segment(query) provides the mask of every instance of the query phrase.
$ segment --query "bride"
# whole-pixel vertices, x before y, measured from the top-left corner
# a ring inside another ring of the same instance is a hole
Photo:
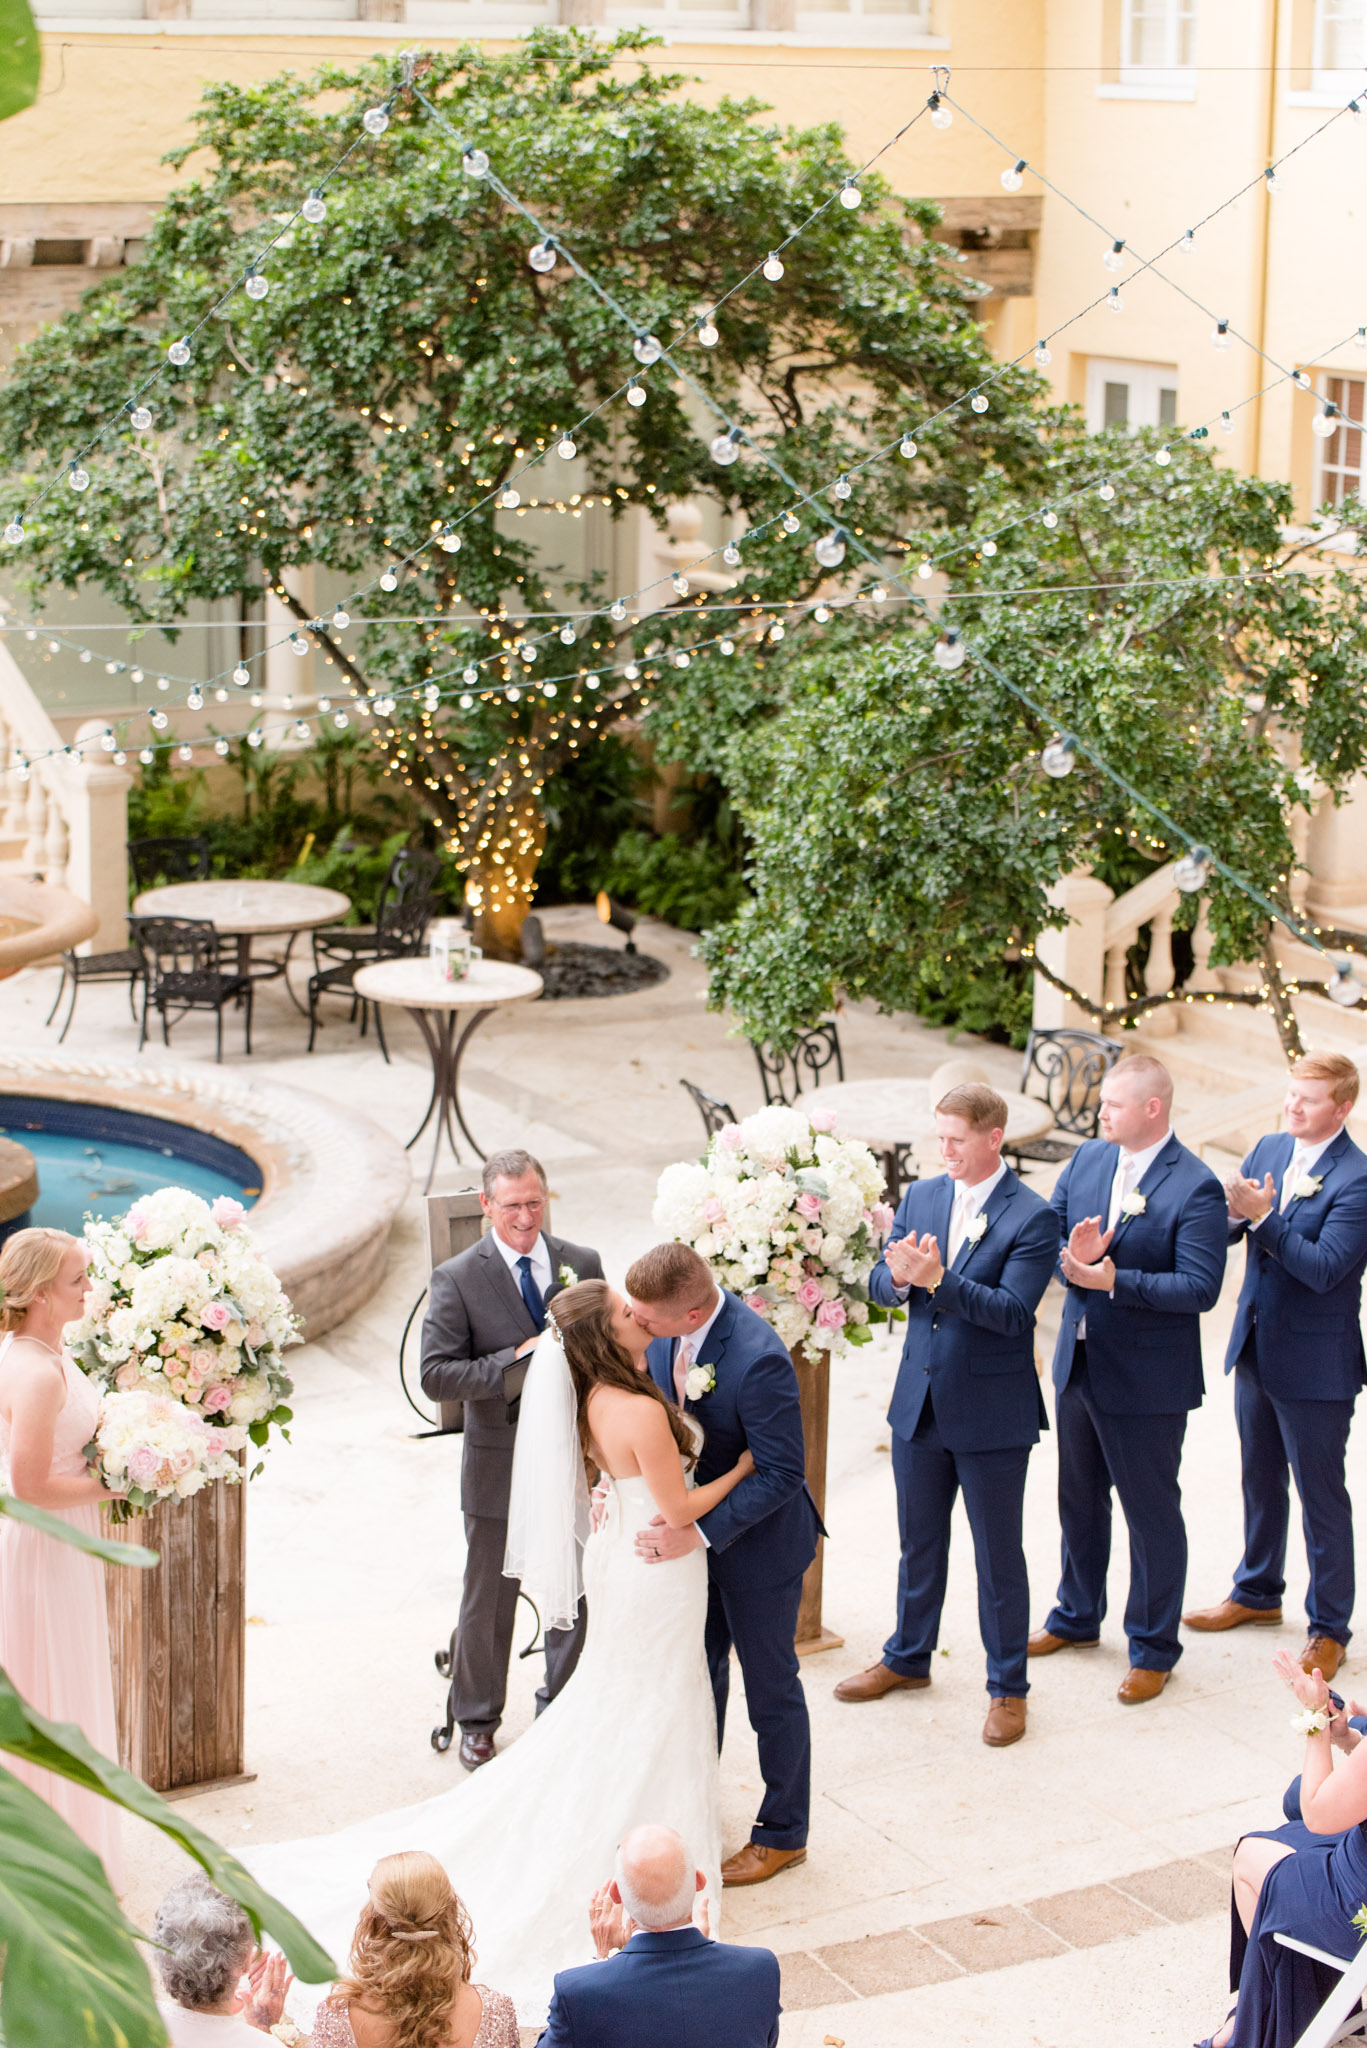
[[[618,1843],[631,1828],[651,1821],[675,1828],[706,1870],[713,1930],[718,1920],[720,1844],[716,1711],[704,1653],[707,1583],[706,1550],[700,1546],[661,1569],[637,1557],[634,1538],[658,1514],[677,1529],[710,1512],[754,1467],[748,1450],[728,1473],[702,1487],[691,1483],[702,1431],[656,1388],[644,1362],[650,1335],[634,1321],[629,1305],[600,1280],[575,1284],[555,1297],[524,1386],[515,1448],[505,1570],[520,1579],[547,1627],[571,1625],[581,1592],[588,1598],[585,1650],[569,1683],[519,1740],[469,1781],[434,1799],[322,1836],[258,1850],[243,1860],[337,1958],[345,1956],[376,1859],[398,1851],[426,1850],[441,1861],[472,1915],[483,1979],[513,1996],[523,2025],[544,2024],[555,1971],[592,1958],[587,1904],[613,1869]],[[595,1466],[607,1487],[592,1531],[588,1473]]]

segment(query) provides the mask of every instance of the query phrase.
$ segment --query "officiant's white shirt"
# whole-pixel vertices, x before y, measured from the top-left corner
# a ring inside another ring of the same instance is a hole
[[[526,1256],[530,1258],[532,1276],[544,1300],[553,1279],[550,1257],[543,1234],[538,1234],[535,1246]],[[497,1248],[512,1274],[516,1283],[520,1283],[518,1263],[523,1254],[507,1243],[495,1228],[492,1233]]]

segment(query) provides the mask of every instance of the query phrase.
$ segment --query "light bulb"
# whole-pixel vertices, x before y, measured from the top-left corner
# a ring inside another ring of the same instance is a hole
[[[340,730],[346,729],[349,725],[349,715],[344,711],[339,711],[334,714],[333,721],[334,727]]]
[[[557,444],[556,453],[561,459],[568,460],[573,459],[577,452],[576,444],[569,435],[564,435]]]
[[[343,632],[351,622],[350,615],[343,606],[339,605],[336,609],[331,622],[334,629]]]
[[[887,593],[884,587],[876,584],[869,592],[870,600],[877,605],[886,602]]]
[[[554,698],[558,692],[558,685],[552,680],[547,680],[541,685],[543,696],[550,698]]]
[[[625,395],[628,403],[634,407],[639,408],[645,404],[647,394],[644,386],[634,381],[629,385]]]
[[[633,343],[633,354],[642,365],[648,366],[659,360],[662,352],[660,342],[652,335],[637,336]]]
[[[529,250],[527,259],[530,266],[536,273],[545,274],[551,272],[556,267],[557,257],[554,243],[547,239],[535,245]]]
[[[363,116],[363,125],[367,132],[377,137],[385,132],[389,124],[390,117],[386,108],[378,106],[367,110]]]
[[[163,676],[157,678],[156,686],[158,690],[164,692],[169,690],[169,679]]]
[[[308,653],[308,643],[302,636],[294,635],[289,642],[290,650],[296,657],[301,658]]]
[[[938,93],[932,93],[929,100],[931,125],[942,132],[952,126],[953,115],[951,110]]]
[[[639,678],[640,672],[639,667],[634,661],[627,664],[623,671],[624,678],[629,681],[634,681]]]
[[[916,573],[920,580],[929,580],[934,574],[933,562],[928,558],[922,561],[918,566]]]
[[[981,554],[985,557],[990,558],[995,556],[998,551],[998,544],[993,540],[989,539],[983,542],[981,549]]]
[[[1118,288],[1113,286],[1107,294],[1106,303],[1107,309],[1114,313],[1122,313],[1124,309],[1124,303]]]
[[[232,682],[239,688],[247,687],[251,680],[250,670],[244,664],[240,663],[232,670]]]
[[[227,690],[221,687],[217,687],[214,694],[217,702],[223,703],[229,701],[229,694]]]
[[[739,434],[736,429],[717,434],[710,442],[710,453],[714,461],[721,466],[729,466],[735,463],[739,455]]]
[[[479,679],[479,670],[471,664],[462,670],[462,680],[469,685],[477,683]]]
[[[379,579],[381,589],[392,592],[397,587],[398,577],[395,569],[391,568],[384,571]]]
[[[1052,352],[1042,338],[1036,345],[1034,352],[1034,361],[1040,367],[1047,367],[1052,361]]]
[[[112,729],[106,728],[100,739],[100,746],[104,751],[113,752],[116,746],[116,740]]]
[[[1121,268],[1123,263],[1124,241],[1116,239],[1105,250],[1102,257],[1103,266],[1110,272],[1118,272]]]
[[[1367,350],[1367,326],[1359,326],[1353,338],[1353,346],[1360,351]]]
[[[730,567],[737,567],[741,561],[741,552],[734,542],[728,542],[722,552],[722,557],[725,564]]]
[[[673,657],[673,665],[678,669],[682,670],[690,666],[691,658],[687,652],[679,651]],[[783,635],[782,627],[775,627],[769,637],[782,639]]]
[[[836,482],[833,488],[833,495],[842,501],[850,499],[852,488],[846,475],[842,474]]]
[[[971,411],[979,415],[986,413],[989,407],[987,395],[980,391],[975,391],[970,400]]]
[[[674,591],[681,596],[687,596],[690,591],[690,586],[687,578],[680,570],[672,573],[671,581]]]
[[[1058,526],[1058,513],[1050,508],[1042,516],[1042,525],[1052,530]]]
[[[465,151],[462,157],[462,169],[467,175],[478,178],[483,177],[489,170],[490,159],[485,151],[479,148],[472,148]]]
[[[841,188],[839,195],[839,201],[842,207],[850,211],[858,209],[862,202],[862,194],[858,185],[854,183],[852,179],[847,178]]]
[[[1115,488],[1109,479],[1105,479],[1098,488],[1098,497],[1108,503],[1114,499],[1116,495]]]
[[[472,695],[467,692],[462,694],[459,699],[460,708],[469,711],[473,706],[474,700]]]
[[[88,489],[91,480],[88,471],[76,464],[72,464],[68,472],[68,481],[72,489],[79,493],[83,492]]]
[[[319,711],[324,713],[331,710],[331,701],[329,697],[324,696],[317,699],[317,706]]]
[[[523,663],[529,665],[537,659],[538,650],[534,645],[525,644],[518,650]]]
[[[192,749],[188,744],[183,744],[177,750],[179,759],[184,763],[190,762],[193,758]]]
[[[780,523],[783,532],[790,537],[800,531],[801,522],[793,512],[789,511],[783,515]]]
[[[516,686],[509,686],[506,691],[506,699],[510,702],[516,702],[520,701],[522,693],[520,688]]]
[[[164,730],[169,723],[168,715],[163,711],[157,709],[150,714],[150,722],[155,729]]]
[[[566,623],[559,631],[559,639],[565,646],[572,646],[576,643],[577,635],[572,624]]]
[[[127,758],[126,752],[121,749],[116,749],[113,754],[113,760],[116,766],[122,766],[126,764]]]
[[[722,639],[719,643],[719,652],[724,656],[729,656],[735,653],[735,644],[733,640],[728,637]]]
[[[933,659],[941,668],[952,671],[960,667],[966,656],[966,649],[956,629],[949,629],[943,638],[937,641],[932,650]]]
[[[1165,447],[1158,449],[1155,453],[1154,459],[1157,466],[1164,467],[1168,466],[1172,460],[1170,450]]]
[[[134,668],[131,672],[130,680],[136,685],[141,684],[144,679],[144,673],[142,669],[138,668]]]
[[[846,545],[838,530],[833,530],[817,539],[814,549],[815,557],[820,565],[827,568],[835,568],[845,559]]]
[[[139,405],[132,408],[130,415],[130,422],[134,429],[141,432],[149,429],[153,422],[153,415],[150,409],[144,405]]]
[[[247,744],[254,749],[259,748],[264,742],[264,733],[258,728],[253,728],[247,735]]]
[[[1333,435],[1337,428],[1337,406],[1327,404],[1324,411],[1316,415],[1312,421],[1312,430],[1320,439],[1327,439]]]
[[[620,623],[626,619],[626,605],[619,597],[609,606],[609,616],[615,622]]]
[[[1000,182],[1002,189],[1008,192],[1016,192],[1022,188],[1024,171],[1027,167],[1026,160],[1020,158],[1014,166],[1003,170],[1000,175]]]
[[[202,694],[197,687],[191,691],[187,697],[187,707],[194,712],[203,708],[204,699]]]
[[[904,459],[910,460],[916,456],[918,449],[915,439],[908,435],[904,435],[899,444],[898,454]]]
[[[1175,863],[1173,871],[1173,882],[1182,893],[1195,894],[1204,888],[1208,880],[1211,868],[1211,858],[1207,850],[1199,846],[1192,846],[1186,854]]]
[[[244,288],[248,296],[255,301],[260,301],[266,296],[270,288],[268,279],[259,272],[253,271],[246,276]]]
[[[1227,410],[1220,413],[1218,424],[1219,430],[1226,434],[1232,434],[1234,430],[1234,423],[1231,415]]]
[[[777,252],[771,252],[762,266],[762,274],[768,281],[775,282],[781,279],[785,273],[785,267]]]
[[[510,486],[502,491],[499,501],[502,508],[511,510],[517,508],[521,502],[520,493],[514,488]]]
[[[220,737],[215,742],[214,752],[221,757],[226,757],[229,752],[229,743],[226,738]]]
[[[1270,195],[1275,196],[1281,194],[1284,189],[1283,183],[1277,171],[1275,166],[1269,166],[1264,173],[1265,188]]]
[[[812,616],[816,623],[821,624],[828,623],[833,615],[830,608],[823,603],[815,606]]]
[[[1061,734],[1041,750],[1040,761],[1043,771],[1053,779],[1061,779],[1071,772],[1075,764],[1075,742],[1071,735]]]
[[[306,720],[297,719],[294,728],[295,737],[303,742],[311,738],[311,728]]]
[[[1211,334],[1211,345],[1220,350],[1227,350],[1232,344],[1228,319],[1220,319]]]
[[[702,322],[697,331],[697,337],[701,345],[710,348],[716,345],[719,339],[719,331],[710,316]]]
[[[1178,252],[1187,255],[1193,254],[1195,249],[1195,238],[1193,230],[1189,229],[1182,234],[1177,246]]]
[[[326,217],[326,204],[317,190],[309,194],[304,201],[301,209],[304,220],[313,225],[319,225]]]
[[[191,356],[191,350],[187,339],[183,338],[170,345],[167,352],[170,362],[177,367],[182,367],[189,363]]]
[[[153,750],[150,746],[142,748],[139,752],[139,760],[144,765],[151,765],[155,757]]]
[[[1299,368],[1293,372],[1292,381],[1298,389],[1309,391],[1312,387],[1312,380],[1304,370]]]

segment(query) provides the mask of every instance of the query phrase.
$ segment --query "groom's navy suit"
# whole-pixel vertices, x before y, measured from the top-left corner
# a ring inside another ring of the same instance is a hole
[[[773,1848],[794,1849],[806,1844],[810,1801],[810,1729],[794,1643],[803,1574],[812,1561],[821,1524],[805,1481],[804,1443],[798,1385],[791,1358],[769,1324],[736,1297],[723,1289],[723,1303],[694,1362],[714,1368],[713,1391],[685,1404],[706,1432],[695,1476],[701,1485],[729,1471],[748,1447],[757,1469],[697,1523],[708,1546],[709,1595],[705,1646],[717,1708],[719,1748],[723,1738],[732,1645],[740,1661],[766,1791],[751,1839]],[[652,1341],[647,1354],[650,1372],[667,1399],[674,1401],[673,1362],[678,1339]]]
[[[1116,1268],[1114,1292],[1068,1286],[1053,1363],[1057,1416],[1062,1568],[1057,1602],[1044,1627],[1065,1640],[1094,1641],[1106,1610],[1106,1579],[1111,1547],[1112,1487],[1119,1495],[1130,1536],[1131,1580],[1125,1619],[1131,1666],[1168,1672],[1182,1654],[1178,1630],[1188,1559],[1178,1475],[1188,1414],[1202,1403],[1204,1388],[1199,1317],[1218,1301],[1226,1265],[1227,1216],[1225,1190],[1212,1171],[1170,1133],[1133,1191],[1144,1203],[1142,1214],[1118,1215],[1108,1254]],[[1096,1216],[1105,1230],[1121,1148],[1097,1139],[1078,1147],[1057,1182],[1052,1200],[1064,1244],[1077,1223]]]
[[[1028,1585],[1022,1539],[1023,1495],[1030,1451],[1047,1421],[1034,1364],[1034,1314],[1053,1270],[1059,1247],[1058,1224],[1048,1204],[1007,1168],[981,1211],[987,1227],[975,1243],[965,1238],[934,1294],[914,1286],[906,1299],[908,1326],[889,1413],[901,1545],[897,1627],[883,1650],[883,1663],[904,1677],[928,1676],[947,1582],[951,1513],[961,1488],[974,1542],[979,1594],[979,1618],[991,1695],[1025,1697]],[[890,1240],[934,1234],[943,1260],[947,1257],[955,1182],[943,1175],[913,1183],[899,1205]],[[868,1280],[871,1299],[889,1307],[903,1298],[882,1256]]]
[[[767,1949],[733,1946],[708,1940],[696,1927],[656,1932],[639,1930],[617,1955],[561,1972],[556,1976],[546,2031],[540,2037],[539,2048],[720,2048],[773,2048],[779,2039],[780,1975],[777,1957]]]
[[[1308,1169],[1321,1188],[1281,1209],[1282,1182],[1296,1146],[1289,1133],[1263,1137],[1242,1164],[1242,1173],[1260,1182],[1273,1175],[1273,1210],[1254,1230],[1242,1219],[1229,1222],[1230,1241],[1247,1234],[1247,1264],[1225,1366],[1236,1373],[1235,1406],[1241,1446],[1245,1531],[1245,1553],[1234,1581],[1232,1599],[1250,1608],[1275,1609],[1281,1605],[1289,1514],[1289,1467],[1300,1497],[1310,1577],[1307,1605],[1310,1634],[1348,1643],[1355,1586],[1351,1503],[1343,1473],[1355,1400],[1365,1378],[1360,1314],[1363,1272],[1367,1261],[1367,1157],[1342,1130]]]

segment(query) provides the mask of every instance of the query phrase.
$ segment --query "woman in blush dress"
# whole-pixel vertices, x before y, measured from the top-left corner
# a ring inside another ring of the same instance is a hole
[[[354,1933],[349,1970],[317,2013],[311,2038],[312,2048],[519,2048],[516,2011],[506,1995],[471,1982],[475,1956],[471,1923],[441,1864],[432,1855],[412,1850],[381,1858],[371,1875],[368,1900]]]
[[[96,1432],[100,1395],[62,1346],[62,1330],[81,1316],[88,1287],[85,1247],[59,1229],[29,1228],[11,1235],[0,1255],[0,1484],[20,1499],[50,1512],[86,1534],[100,1534],[100,1501],[112,1498],[85,1458],[84,1448]],[[76,1724],[95,1748],[111,1758],[118,1753],[102,1562],[12,1518],[0,1518],[0,1664],[28,1704],[49,1720]],[[118,1811],[113,1804],[59,1776],[6,1756],[2,1765],[48,1802],[101,1858],[111,1885],[117,1889],[123,1876]]]

